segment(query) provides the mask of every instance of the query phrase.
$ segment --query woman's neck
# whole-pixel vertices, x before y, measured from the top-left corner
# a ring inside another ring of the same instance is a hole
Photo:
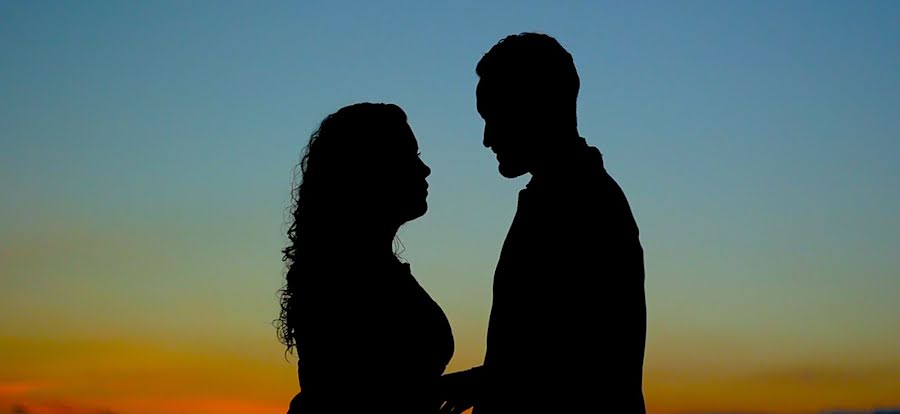
[[[393,243],[399,228],[386,228],[382,229],[364,228],[360,226],[351,227],[343,231],[336,241],[341,245],[341,248],[349,253],[357,254],[377,258],[394,258],[394,252]]]

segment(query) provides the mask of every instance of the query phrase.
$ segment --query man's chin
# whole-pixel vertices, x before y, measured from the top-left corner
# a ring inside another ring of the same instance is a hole
[[[510,165],[507,163],[500,163],[498,167],[499,172],[503,177],[508,178],[516,178],[521,176],[528,172],[524,167],[517,165]]]

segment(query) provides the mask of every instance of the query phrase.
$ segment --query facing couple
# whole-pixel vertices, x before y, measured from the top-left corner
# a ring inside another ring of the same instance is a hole
[[[301,392],[291,401],[290,414],[378,412],[421,414],[458,413],[475,406],[475,414],[585,411],[643,413],[642,372],[646,325],[643,256],[636,225],[623,192],[605,170],[600,152],[587,144],[577,131],[576,108],[579,80],[571,55],[552,37],[527,32],[502,39],[478,62],[477,109],[484,121],[484,145],[496,153],[501,175],[510,179],[530,172],[532,179],[520,193],[517,210],[496,267],[484,365],[445,376],[444,371],[455,349],[448,318],[393,253],[393,241],[400,226],[425,214],[429,169],[419,157],[416,139],[402,110],[395,105],[365,103],[348,106],[325,118],[311,138],[301,162],[302,181],[293,193],[295,207],[284,254],[289,267],[282,295],[281,338],[289,350],[296,346]]]

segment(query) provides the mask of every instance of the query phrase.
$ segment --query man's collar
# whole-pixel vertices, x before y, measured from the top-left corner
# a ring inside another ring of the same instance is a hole
[[[598,165],[602,168],[603,166],[602,153],[596,148],[589,145],[584,137],[579,137],[574,144],[569,145],[568,147],[557,153],[556,158],[552,164],[538,175],[533,174],[531,179],[525,189],[543,188],[546,185],[555,185],[555,183],[577,180],[587,174],[594,167]]]

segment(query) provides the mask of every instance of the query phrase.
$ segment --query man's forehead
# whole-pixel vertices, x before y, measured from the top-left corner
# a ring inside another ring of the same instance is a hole
[[[476,87],[476,94],[480,97],[484,97],[488,95],[492,95],[497,88],[497,80],[487,78],[480,78]]]
[[[490,79],[486,80],[482,78],[476,87],[476,105],[478,112],[484,114],[485,110],[495,111],[504,108],[515,107],[527,100],[527,96],[522,95],[522,88],[518,88],[513,84],[506,81]]]
[[[486,105],[496,102],[498,95],[498,85],[496,81],[482,78],[479,81],[476,87],[476,104],[480,111],[483,110]]]

